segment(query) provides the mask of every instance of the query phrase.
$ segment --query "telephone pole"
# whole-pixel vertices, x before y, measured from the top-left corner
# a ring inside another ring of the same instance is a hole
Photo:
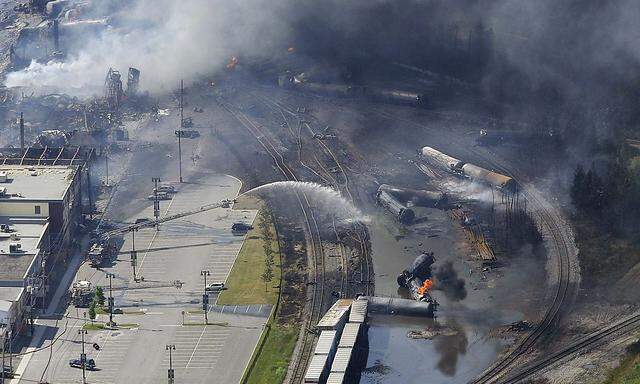
[[[87,334],[87,330],[83,329],[79,329],[78,332],[81,335],[82,351],[80,358],[82,367],[83,384],[86,384],[86,360],[84,335]]]
[[[104,153],[105,159],[106,177],[106,183],[105,181],[107,188],[109,185],[109,164],[108,151],[105,151],[105,155]]]
[[[109,280],[109,294],[108,303],[109,317],[109,321],[108,325],[110,326],[114,326],[115,324],[113,320],[114,300],[112,294],[112,278],[116,276],[112,273],[107,273],[106,276]]]
[[[132,232],[132,240],[131,261],[131,265],[133,269],[133,277],[135,282],[139,281],[138,280],[136,275],[137,257],[137,252],[135,246],[135,233],[137,232],[137,228],[130,232]]]
[[[178,139],[179,159],[179,182],[181,183],[183,182],[182,173],[182,166],[181,145],[181,138],[185,136],[185,131],[181,129],[175,131],[175,135],[176,135]]]
[[[205,325],[209,324],[208,323],[208,304],[209,300],[207,292],[207,276],[210,276],[210,271],[206,270],[202,270],[200,275],[204,277],[204,282],[203,303],[203,309],[204,313]]]
[[[179,103],[180,115],[180,129],[184,128],[183,109],[184,105],[183,102],[184,86],[183,88],[184,83],[182,79],[181,81],[180,86],[180,99]]]
[[[24,155],[25,148],[24,135],[24,123],[23,112],[21,112],[20,115],[19,125],[20,129],[20,144],[22,155]]]
[[[168,379],[168,384],[174,384],[174,371],[172,367],[172,351],[175,350],[175,345],[171,344],[172,345],[167,345],[165,346],[165,350],[169,351],[169,360]]]
[[[155,177],[151,179],[154,183],[154,215],[156,222],[159,218],[160,212],[160,206],[157,193],[158,191],[158,183],[160,182],[160,178]],[[158,225],[156,223],[156,230],[158,229]]]

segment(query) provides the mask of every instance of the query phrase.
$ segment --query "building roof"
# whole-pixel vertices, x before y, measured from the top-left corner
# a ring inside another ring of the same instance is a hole
[[[0,182],[0,188],[6,188],[6,193],[7,197],[0,198],[0,201],[7,200],[36,200],[41,201],[62,200],[64,197],[78,168],[77,166],[66,166],[0,165],[0,172],[6,172],[7,176],[7,182]]]
[[[40,250],[42,236],[46,230],[49,222],[45,219],[29,218],[23,219],[0,217],[0,224],[8,224],[12,232],[8,233],[0,232],[0,285],[6,286],[7,281],[19,281],[21,287],[23,279]],[[21,252],[17,253],[11,253],[9,248],[11,243],[19,243],[21,247]],[[11,238],[12,233],[18,237]],[[0,299],[9,299],[0,296]]]
[[[11,308],[11,303],[18,300],[23,292],[25,288],[23,287],[0,287],[0,310],[9,311]]]

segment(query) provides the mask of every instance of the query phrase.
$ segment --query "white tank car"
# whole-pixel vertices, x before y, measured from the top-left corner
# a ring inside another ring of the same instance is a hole
[[[516,187],[516,181],[510,177],[497,173],[469,163],[468,163],[461,167],[463,174],[469,178],[475,181],[487,184],[496,188],[509,191],[515,191]]]
[[[426,146],[421,149],[421,154],[428,160],[436,164],[445,168],[450,171],[459,172],[463,168],[464,162],[443,153],[431,147]]]

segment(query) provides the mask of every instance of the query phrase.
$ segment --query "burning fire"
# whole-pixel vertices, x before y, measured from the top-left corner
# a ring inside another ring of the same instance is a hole
[[[430,279],[426,279],[423,284],[418,290],[419,295],[423,295],[428,292],[432,289],[434,284],[432,280]]]
[[[236,56],[232,56],[230,59],[230,60],[226,67],[229,70],[234,70],[238,63],[238,59]]]

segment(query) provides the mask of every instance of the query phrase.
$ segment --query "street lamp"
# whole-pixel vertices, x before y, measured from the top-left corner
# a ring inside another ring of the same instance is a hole
[[[107,273],[106,276],[109,280],[109,296],[108,301],[109,317],[109,321],[108,325],[110,326],[114,326],[116,324],[113,322],[113,318],[114,300],[112,294],[112,279],[116,276],[112,273]]]
[[[176,349],[174,344],[170,344],[172,345],[167,345],[165,346],[165,350],[169,351],[169,359],[168,380],[168,384],[173,384],[174,382],[174,371],[172,367],[172,351]]]
[[[207,276],[210,276],[210,271],[206,270],[201,270],[201,276],[203,276],[204,280],[203,304],[204,315],[205,321],[205,325],[209,324],[208,323],[208,305],[209,299],[207,293]]]
[[[84,337],[86,333],[87,335],[87,330],[83,329],[79,329],[77,333],[81,335],[82,351],[80,357],[82,369],[83,380],[83,384],[86,384],[86,362],[85,345]]]

